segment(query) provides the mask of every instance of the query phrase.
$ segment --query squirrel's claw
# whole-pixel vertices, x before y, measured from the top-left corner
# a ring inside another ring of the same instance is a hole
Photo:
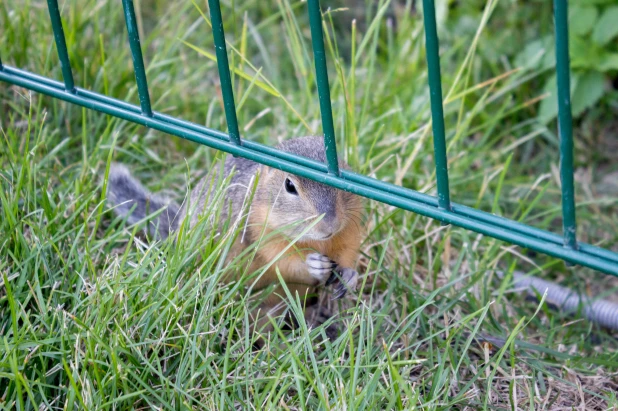
[[[358,282],[358,273],[354,269],[338,267],[337,263],[321,253],[310,253],[306,259],[306,263],[309,274],[321,284],[328,286],[338,282],[338,285],[335,287],[332,299],[339,299],[345,296],[348,290],[355,290]]]
[[[326,256],[318,253],[312,253],[307,256],[306,262],[308,270],[310,275],[321,283],[325,283],[332,280],[331,279],[334,270],[337,266],[336,262],[333,261]]]
[[[329,286],[334,283],[337,279],[337,274],[333,271],[330,276],[325,283],[325,286]]]
[[[335,293],[331,299],[333,300],[337,300],[343,298],[347,292],[347,290],[344,285],[340,285],[335,291]]]
[[[338,277],[340,283],[338,287],[334,290],[334,294],[332,298],[334,300],[344,297],[348,290],[355,290],[358,282],[358,273],[356,270],[349,268],[337,268],[335,277]],[[331,280],[329,277],[329,281]]]

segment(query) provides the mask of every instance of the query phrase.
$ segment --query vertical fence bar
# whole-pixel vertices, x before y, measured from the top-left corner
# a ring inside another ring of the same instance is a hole
[[[218,67],[219,76],[221,85],[227,125],[230,139],[234,144],[240,145],[241,141],[237,118],[229,64],[227,54],[224,30],[219,0],[208,0],[209,6]]]
[[[339,169],[334,128],[327,68],[322,27],[322,17],[320,7],[319,0],[309,0],[308,4],[313,51],[315,63],[316,79],[317,84],[324,137],[324,142],[326,151],[328,172],[339,177]]]
[[[430,95],[434,150],[437,182],[438,198],[439,208],[447,210],[451,209],[445,137],[445,130],[442,97],[439,51],[439,42],[437,32],[434,0],[423,0],[423,13],[425,29],[426,49]]]
[[[61,64],[61,68],[66,91],[73,93],[75,93],[75,86],[68,54],[65,37],[57,0],[47,0],[49,13],[55,40],[58,56]]]
[[[140,103],[143,114],[149,117],[153,116],[150,99],[147,80],[141,48],[139,35],[133,3],[133,0],[122,0],[129,40],[133,61],[135,75],[137,84]]]
[[[576,230],[576,215],[574,195],[573,156],[572,117],[570,95],[570,73],[568,31],[568,9],[567,0],[554,0],[555,39],[558,99],[558,124],[560,139],[560,166],[564,243],[565,247],[577,249]]]

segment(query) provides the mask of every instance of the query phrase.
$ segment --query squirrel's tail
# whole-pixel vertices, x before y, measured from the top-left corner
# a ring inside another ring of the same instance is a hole
[[[127,221],[129,224],[133,224],[144,219],[151,214],[158,212],[148,223],[148,230],[150,234],[158,238],[166,238],[176,228],[178,224],[177,220],[179,212],[179,207],[173,203],[168,202],[164,198],[149,192],[133,177],[125,166],[117,163],[111,163],[108,180],[107,197],[109,202],[114,208],[115,213],[121,216],[128,216]]]

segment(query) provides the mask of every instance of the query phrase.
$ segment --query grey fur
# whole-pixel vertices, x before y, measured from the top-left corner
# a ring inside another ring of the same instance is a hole
[[[200,180],[196,187],[192,190],[189,203],[185,203],[179,213],[179,224],[186,218],[190,211],[190,226],[194,226],[197,222],[202,211],[207,209],[213,199],[215,192],[225,178],[227,178],[233,173],[225,193],[226,202],[222,210],[221,217],[221,221],[227,221],[230,202],[231,204],[231,218],[235,219],[240,212],[243,201],[250,189],[249,185],[253,176],[255,176],[261,164],[242,158],[228,155],[223,166],[223,179],[220,175],[220,167],[214,168],[208,176]]]
[[[134,224],[144,219],[148,216],[162,209],[164,209],[148,223],[148,229],[151,235],[160,238],[166,238],[176,227],[179,208],[176,204],[169,202],[164,198],[160,196],[152,194],[141,185],[136,179],[132,177],[129,171],[124,165],[113,163],[110,167],[107,195],[109,203],[114,207],[114,211],[121,216],[127,216],[127,223]]]
[[[209,207],[214,193],[224,179],[231,175],[230,184],[225,193],[221,221],[225,221],[229,217],[233,220],[237,219],[247,196],[250,192],[252,181],[260,170],[267,172],[280,172],[243,158],[228,155],[224,163],[222,177],[218,166],[192,190],[189,200],[184,202],[180,210],[174,203],[168,204],[161,198],[148,192],[130,174],[126,167],[119,165],[114,165],[110,174],[108,196],[110,203],[115,206],[116,213],[125,216],[136,203],[136,208],[128,218],[128,223],[134,223],[146,217],[146,205],[150,204],[150,212],[167,207],[149,227],[152,230],[158,227],[158,233],[164,238],[177,229],[185,218],[190,217],[190,227],[196,224],[201,213]],[[324,229],[333,232],[341,228],[337,225],[342,216],[337,216],[337,196],[341,194],[344,205],[352,195],[314,181],[289,175],[303,188],[303,198],[282,194],[282,186],[275,184],[260,185],[260,189],[256,190],[254,203],[269,204],[272,209],[272,225],[281,227],[313,217],[316,211],[320,214],[324,214],[324,223],[333,227]],[[286,140],[277,147],[284,151],[324,163],[326,158],[322,137],[309,136]],[[297,234],[303,229],[302,225],[293,231],[287,233],[292,236]],[[323,232],[308,235],[322,236]],[[345,168],[345,164],[341,162],[340,167]]]
[[[257,204],[269,204],[272,209],[271,217],[276,221],[271,221],[271,226],[287,226],[315,214],[316,209],[319,214],[324,213],[324,222],[335,225],[341,216],[336,215],[337,196],[342,194],[344,202],[352,195],[311,180],[290,175],[303,189],[304,199],[294,198],[286,195],[282,190],[282,186],[270,184],[261,184],[260,189],[256,190],[253,202]],[[242,206],[250,192],[252,181],[260,170],[267,172],[281,172],[243,158],[228,155],[223,165],[223,178],[227,178],[233,173],[228,187],[224,195],[225,201],[220,220],[224,221],[229,217],[233,222],[238,218]],[[192,192],[188,205],[191,209],[190,218],[190,226],[195,226],[201,211],[208,208],[213,198],[213,192],[221,184],[220,168],[215,168],[208,177],[201,180]],[[278,149],[323,163],[327,160],[322,137],[308,136],[287,140],[278,145]],[[187,204],[183,204],[178,221],[183,221],[188,214]],[[290,236],[294,236],[304,229],[304,224],[297,224],[295,230],[287,232]],[[340,167],[347,168],[346,164],[341,162]],[[247,231],[247,237],[252,234]],[[250,237],[247,242],[253,242]],[[227,212],[231,206],[231,213]]]

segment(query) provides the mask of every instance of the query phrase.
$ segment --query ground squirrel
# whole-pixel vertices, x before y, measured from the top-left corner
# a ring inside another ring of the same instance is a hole
[[[291,238],[299,240],[256,281],[255,290],[278,282],[277,268],[293,296],[297,292],[301,298],[314,293],[320,285],[336,285],[333,298],[341,298],[348,289],[354,289],[358,281],[358,274],[355,267],[363,234],[362,223],[362,202],[359,196],[241,158],[228,155],[223,168],[224,179],[233,173],[227,191],[221,221],[237,219],[252,182],[258,176],[258,182],[248,214],[245,233],[237,239],[227,257],[228,262],[264,234],[271,234],[271,240],[261,244],[248,272],[252,273],[271,262],[290,245]],[[129,223],[140,221],[150,213],[165,207],[150,227],[151,233],[166,237],[175,231],[186,217],[191,227],[196,225],[201,211],[208,208],[213,196],[213,189],[222,181],[218,167],[214,169],[196,185],[189,199],[180,207],[146,191],[130,174],[126,167],[115,163],[110,170],[108,185],[108,199],[117,214],[127,217]],[[277,147],[281,150],[324,163],[326,159],[323,138],[310,136],[286,140]],[[277,315],[284,309],[281,300],[282,290],[276,288],[263,304],[255,325],[263,326],[269,323],[263,314]],[[311,326],[322,321],[325,314],[306,307],[305,316]],[[340,168],[348,168],[344,162],[340,162]],[[321,216],[321,220],[316,225],[315,219]],[[315,225],[302,235],[311,224]]]

